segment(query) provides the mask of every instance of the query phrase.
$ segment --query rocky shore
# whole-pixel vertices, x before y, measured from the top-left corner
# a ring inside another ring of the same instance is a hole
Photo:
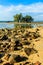
[[[43,27],[38,27],[36,28],[21,28],[7,29],[8,28],[4,29],[0,29],[0,65],[43,65]]]

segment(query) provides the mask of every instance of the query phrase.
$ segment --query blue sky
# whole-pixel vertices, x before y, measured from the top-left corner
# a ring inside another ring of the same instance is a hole
[[[18,13],[22,13],[24,15],[29,14],[27,15],[31,15],[34,19],[36,21],[41,21],[39,20],[43,21],[43,0],[0,0],[0,21],[5,20],[9,21],[7,20],[13,20],[13,16]]]
[[[43,2],[43,0],[0,0],[0,4],[5,5],[11,5],[11,4],[15,5],[22,4],[26,5],[39,2]]]

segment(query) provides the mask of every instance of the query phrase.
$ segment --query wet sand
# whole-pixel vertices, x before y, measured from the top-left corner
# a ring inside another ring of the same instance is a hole
[[[0,65],[43,65],[43,27],[38,27],[36,28],[21,28],[7,29],[0,29]]]

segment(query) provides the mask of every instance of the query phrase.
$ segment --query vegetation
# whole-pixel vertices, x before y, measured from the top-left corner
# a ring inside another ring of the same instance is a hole
[[[34,19],[30,16],[29,15],[23,16],[21,12],[20,14],[16,14],[14,17],[14,22],[20,22],[18,23],[23,22],[25,23],[26,21],[26,23],[34,21],[32,20]],[[30,25],[20,25],[23,27],[32,27],[31,23]],[[16,26],[18,26],[17,24]]]
[[[16,14],[14,17],[14,21],[17,22],[21,22],[22,18],[23,17],[21,13],[20,14]]]

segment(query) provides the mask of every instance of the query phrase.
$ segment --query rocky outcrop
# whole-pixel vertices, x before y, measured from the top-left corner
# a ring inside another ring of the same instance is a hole
[[[34,39],[34,41],[41,37],[39,33],[39,29],[37,29],[34,31],[32,30],[31,32],[30,29],[22,28],[20,29],[19,27],[18,29],[14,28],[15,29],[4,29],[0,30],[0,65],[34,65],[38,63],[34,63],[29,61],[29,57],[30,55],[38,53],[39,52],[35,49],[33,41]],[[2,32],[2,33],[1,34],[1,32]],[[37,41],[36,40],[36,42],[37,42]],[[4,62],[5,62],[5,63],[4,64]],[[18,64],[15,64],[16,63]]]

